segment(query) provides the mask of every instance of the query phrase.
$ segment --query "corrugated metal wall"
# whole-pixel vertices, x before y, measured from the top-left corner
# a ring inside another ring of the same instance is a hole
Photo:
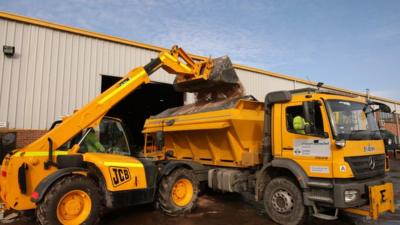
[[[101,75],[122,76],[133,67],[146,64],[152,58],[156,56],[157,52],[136,47],[51,29],[0,18],[0,44],[15,46],[16,54],[13,58],[9,58],[0,53],[0,122],[8,122],[8,128],[27,129],[47,129],[53,121],[63,115],[71,113],[74,109],[79,108],[100,93],[101,85]],[[289,80],[237,69],[238,73],[247,93],[262,101],[269,91],[307,87],[308,85]],[[174,77],[169,75],[163,71],[161,71],[152,76],[152,81],[172,83]],[[188,95],[188,102],[193,101],[193,95]]]
[[[97,39],[12,21],[0,19],[0,44],[15,46],[16,53],[12,59],[0,53],[0,121],[7,121],[9,128],[38,129],[46,129],[57,117],[71,113],[74,109],[79,108],[100,93],[101,85],[101,75],[122,76],[134,66],[143,65],[156,56],[157,52]],[[173,82],[173,77],[161,71],[152,76],[153,81],[164,82]]]

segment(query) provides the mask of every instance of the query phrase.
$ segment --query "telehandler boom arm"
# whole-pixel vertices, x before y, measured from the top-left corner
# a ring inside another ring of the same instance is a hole
[[[150,82],[149,76],[156,71],[161,68],[172,74],[176,74],[175,87],[183,85],[187,88],[186,82],[195,81],[206,82],[209,89],[209,83],[215,82],[208,79],[215,67],[212,59],[207,59],[197,63],[180,48],[173,46],[171,50],[160,52],[157,58],[151,60],[148,64],[143,67],[134,68],[119,81],[82,108],[71,115],[63,119],[62,123],[54,128],[37,140],[20,150],[22,152],[38,152],[49,151],[49,160],[46,167],[51,166],[52,162],[52,154],[53,150],[58,148],[81,131],[99,122],[104,115],[115,105],[138,87],[143,84]],[[202,87],[196,86],[195,91]],[[216,83],[222,83],[219,79]]]

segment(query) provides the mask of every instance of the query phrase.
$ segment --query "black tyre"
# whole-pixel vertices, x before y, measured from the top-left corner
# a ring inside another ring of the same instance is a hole
[[[45,225],[66,224],[64,225],[80,224],[89,225],[98,223],[101,216],[103,207],[102,196],[98,187],[92,180],[82,176],[68,176],[55,183],[47,192],[42,202],[39,203],[36,210],[36,216],[40,224]]]
[[[196,206],[199,190],[199,183],[193,171],[188,169],[180,168],[173,171],[170,175],[163,177],[160,183],[158,191],[158,200],[159,206],[164,213],[174,216],[191,212]]]
[[[271,180],[267,185],[264,192],[264,205],[267,215],[275,222],[279,224],[290,225],[294,225],[303,224],[306,220],[307,216],[306,212],[306,208],[303,203],[303,199],[301,190],[296,184],[294,180],[288,177],[279,177]]]

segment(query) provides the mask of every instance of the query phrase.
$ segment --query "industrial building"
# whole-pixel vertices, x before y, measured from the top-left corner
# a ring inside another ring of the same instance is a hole
[[[21,147],[35,139],[48,129],[53,121],[73,112],[73,110],[81,107],[115,82],[128,71],[134,67],[146,64],[165,48],[150,45],[98,33],[4,12],[0,12],[0,41],[3,51],[0,55],[0,129],[2,133],[13,131],[17,133],[17,147]],[[133,93],[111,111],[110,115],[124,119],[132,130],[137,144],[141,145],[141,128],[145,118],[162,111],[167,108],[184,104],[192,101],[193,96],[175,92],[171,84],[174,78],[164,72],[158,72],[151,78],[154,82],[143,87]],[[286,90],[316,86],[317,83],[305,80],[242,65],[235,64],[235,68],[246,90],[247,94],[255,96],[258,100],[263,101],[265,94],[271,91],[280,90]],[[399,117],[395,114],[385,114],[381,117],[385,122],[385,127],[399,137]],[[400,111],[400,102],[376,96],[370,96],[374,100],[386,103],[394,110]],[[359,93],[327,85],[323,85],[325,89],[363,96],[366,93]]]

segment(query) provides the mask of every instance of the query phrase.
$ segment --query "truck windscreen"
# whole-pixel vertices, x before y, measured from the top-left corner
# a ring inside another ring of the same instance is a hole
[[[371,107],[365,104],[356,102],[340,100],[327,100],[327,104],[330,115],[331,122],[333,127],[333,131],[337,139],[352,140],[373,140],[382,139],[376,120],[375,120],[373,111]]]

